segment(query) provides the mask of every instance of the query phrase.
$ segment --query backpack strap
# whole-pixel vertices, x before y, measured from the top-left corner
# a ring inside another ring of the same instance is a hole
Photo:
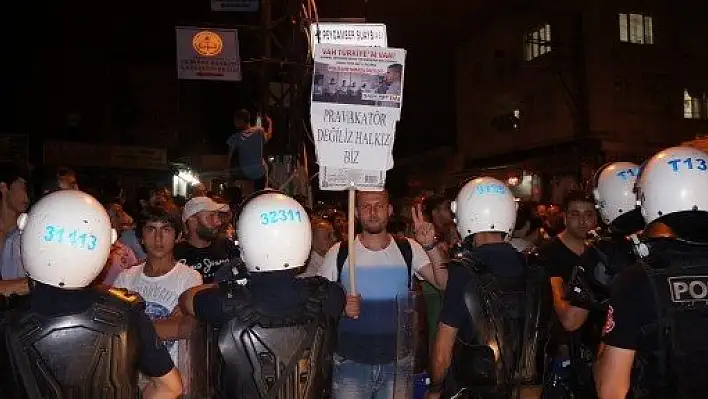
[[[394,239],[399,250],[402,255],[407,267],[408,285],[409,289],[411,287],[412,277],[412,266],[413,256],[412,247],[409,240],[406,238],[399,239],[394,237]]]
[[[411,282],[413,255],[412,247],[409,240],[406,238],[401,239],[393,238],[406,264],[408,272],[408,287],[411,288]],[[344,242],[340,242],[336,260],[337,270],[337,282],[341,282],[341,274],[345,263],[348,257],[348,245],[344,245]]]

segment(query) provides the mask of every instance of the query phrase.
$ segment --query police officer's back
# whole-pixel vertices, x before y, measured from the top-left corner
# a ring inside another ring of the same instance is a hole
[[[464,249],[449,265],[449,277],[440,318],[440,325],[434,346],[431,373],[432,384],[427,397],[511,398],[519,394],[521,387],[534,383],[536,352],[534,336],[538,327],[539,295],[542,279],[530,272],[522,255],[505,240],[505,235],[510,235],[515,225],[516,204],[508,188],[500,181],[490,178],[478,178],[467,184],[458,195],[454,209]]]
[[[209,285],[187,291],[180,300],[183,311],[219,328],[218,338],[222,367],[218,382],[219,398],[262,398],[271,397],[286,398],[322,398],[328,387],[332,345],[336,330],[336,322],[344,307],[344,292],[341,286],[319,277],[299,278],[295,276],[306,263],[311,243],[311,227],[305,210],[295,200],[277,192],[267,191],[245,200],[237,225],[242,258],[249,272],[246,276],[239,275],[218,285]]]
[[[6,316],[1,327],[6,353],[0,361],[8,362],[13,371],[14,384],[3,384],[2,390],[10,398],[134,398],[138,392],[137,375],[138,368],[153,379],[144,392],[145,397],[177,398],[182,392],[181,379],[165,348],[157,344],[157,337],[152,325],[144,313],[140,297],[105,288],[87,288],[100,273],[106,263],[111,245],[116,236],[105,210],[93,197],[79,191],[69,190],[50,194],[37,203],[29,214],[20,217],[18,224],[22,231],[21,242],[23,263],[33,285],[27,305],[10,311]]]
[[[627,391],[635,398],[704,398],[708,365],[708,348],[705,337],[708,332],[708,284],[708,241],[705,236],[708,218],[708,154],[690,148],[674,147],[662,151],[647,162],[641,172],[637,184],[637,194],[642,214],[648,224],[642,242],[637,247],[642,259],[621,272],[612,288],[609,309],[604,329],[605,348],[600,357],[596,378],[600,398],[624,398]]]

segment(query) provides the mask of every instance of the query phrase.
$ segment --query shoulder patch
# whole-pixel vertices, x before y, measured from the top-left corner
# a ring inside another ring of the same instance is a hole
[[[139,293],[130,291],[126,289],[116,288],[109,288],[107,291],[109,295],[110,295],[124,302],[131,304],[137,303],[142,301],[142,298]]]
[[[700,301],[708,301],[708,276],[674,276],[667,279],[670,289],[672,302],[676,303]]]
[[[604,336],[608,334],[613,330],[615,326],[614,315],[614,310],[611,304],[608,308],[606,319],[603,329],[602,335]]]

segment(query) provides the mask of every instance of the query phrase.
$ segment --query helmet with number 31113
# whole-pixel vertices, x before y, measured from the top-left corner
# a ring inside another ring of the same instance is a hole
[[[627,162],[617,162],[606,164],[597,170],[594,181],[595,185],[593,192],[597,208],[604,223],[610,224],[620,216],[632,210],[636,209],[637,199],[634,191],[637,177],[639,173],[639,166],[633,163]]]
[[[62,190],[45,196],[30,210],[29,214],[22,214],[18,219],[18,227],[21,232],[21,256],[24,268],[31,279],[51,286],[68,289],[83,288],[92,283],[105,267],[111,247],[117,237],[116,231],[112,229],[109,217],[103,206],[93,197],[83,192],[75,190]]]
[[[304,208],[295,200],[282,193],[271,191],[264,191],[246,200],[242,206],[237,223],[237,232],[242,259],[249,271],[254,272],[264,272],[293,269],[304,266],[310,254],[312,239],[312,232],[309,218]]]
[[[648,224],[664,216],[674,213],[688,211],[699,211],[708,212],[708,154],[698,149],[690,147],[671,147],[663,150],[648,160],[641,170],[637,183],[637,202],[641,209],[642,215]]]
[[[481,232],[500,232],[509,235],[513,232],[516,220],[517,205],[510,190],[502,181],[489,177],[479,177],[467,183],[461,190],[452,206],[452,210],[455,214],[458,230],[462,238]]]

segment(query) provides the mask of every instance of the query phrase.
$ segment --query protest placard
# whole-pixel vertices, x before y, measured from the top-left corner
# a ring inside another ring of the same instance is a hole
[[[320,43],[315,46],[314,59],[314,75],[311,102],[311,122],[320,172],[319,179],[320,187],[325,190],[348,190],[348,202],[349,294],[356,294],[356,279],[354,241],[355,233],[354,224],[355,190],[379,191],[384,188],[387,170],[393,167],[392,153],[397,122],[400,118],[406,50]]]
[[[375,170],[387,170],[393,167],[392,156],[396,124],[400,118],[405,58],[405,50],[401,49],[321,44],[316,47],[311,109],[311,122],[319,166],[335,168]]]
[[[346,22],[321,22],[312,24],[310,28],[311,48],[315,48],[317,44],[334,44],[373,47],[387,47],[387,29],[385,24],[356,23]],[[319,177],[320,188],[324,190],[335,191],[351,188],[353,183],[359,190],[382,190],[385,185],[386,173],[381,171],[369,171],[349,168],[345,169],[328,167],[321,167]],[[391,159],[390,164],[394,164]]]

